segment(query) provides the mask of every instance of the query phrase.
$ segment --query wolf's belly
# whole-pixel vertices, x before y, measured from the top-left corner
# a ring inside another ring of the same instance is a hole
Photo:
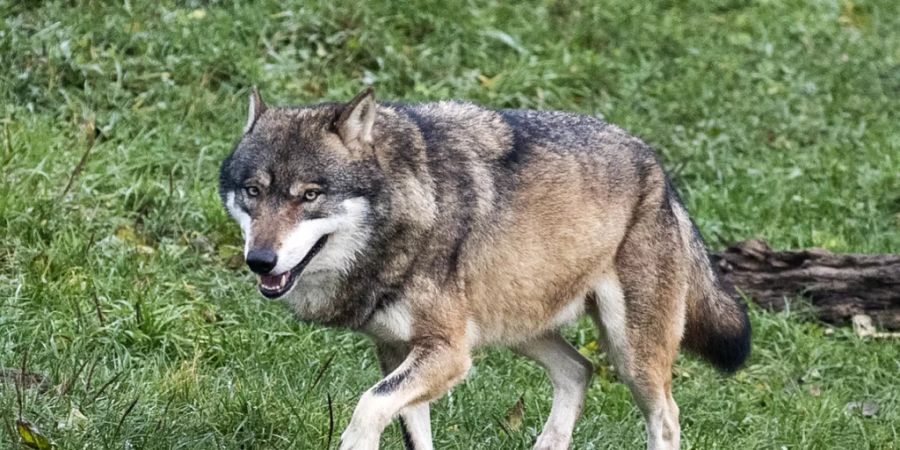
[[[467,337],[471,347],[478,347],[496,345],[509,346],[521,343],[574,322],[585,313],[587,292],[589,283],[586,283],[585,288],[561,301],[534,301],[530,302],[498,301],[476,305],[470,309],[471,314],[467,326]]]

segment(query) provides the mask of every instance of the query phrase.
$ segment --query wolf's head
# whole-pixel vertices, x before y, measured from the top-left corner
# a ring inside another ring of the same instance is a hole
[[[268,298],[279,298],[291,292],[301,279],[318,275],[337,276],[350,270],[371,235],[373,216],[372,202],[379,189],[380,173],[373,161],[372,136],[377,111],[372,89],[365,91],[346,104],[332,103],[300,108],[268,108],[254,88],[250,97],[248,118],[241,138],[233,152],[222,164],[220,175],[220,195],[231,216],[240,224],[245,242],[244,251],[247,264],[259,277],[259,291]]]

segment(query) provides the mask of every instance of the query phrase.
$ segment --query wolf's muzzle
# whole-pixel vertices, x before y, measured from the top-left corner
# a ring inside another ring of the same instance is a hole
[[[250,251],[249,251],[246,257],[246,262],[252,271],[261,275],[268,275],[277,264],[277,255],[272,249],[255,249]]]
[[[247,261],[255,273],[259,274],[259,282],[258,287],[261,293],[266,297],[272,299],[278,298],[290,291],[301,274],[310,262],[318,253],[323,247],[328,239],[329,235],[327,234],[319,238],[313,246],[296,266],[280,274],[270,274],[277,264],[277,256],[271,256],[265,255],[266,250],[256,250],[248,253]],[[251,255],[259,251],[262,254],[253,260],[255,261],[251,264]],[[255,267],[254,264],[266,269],[263,273]]]

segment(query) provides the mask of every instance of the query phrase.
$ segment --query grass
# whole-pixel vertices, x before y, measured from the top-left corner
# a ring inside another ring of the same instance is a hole
[[[600,115],[639,134],[658,149],[706,238],[716,248],[740,239],[762,237],[777,247],[821,246],[835,251],[900,252],[900,3],[891,0],[602,2],[582,0],[444,3],[346,2],[129,2],[0,0],[0,277],[0,368],[19,367],[26,354],[28,370],[46,375],[50,390],[24,389],[22,415],[61,448],[324,448],[329,438],[329,397],[337,438],[361,392],[377,380],[377,365],[368,341],[356,334],[295,323],[279,305],[261,301],[239,259],[239,234],[222,209],[216,194],[217,167],[243,127],[247,87],[258,84],[270,103],[294,103],[347,98],[371,83],[381,98],[417,100],[460,97],[498,107],[565,109]],[[773,314],[752,309],[755,349],[745,371],[726,379],[692,357],[682,357],[675,368],[675,396],[681,408],[685,448],[897,448],[900,405],[898,341],[858,339],[849,329],[830,330],[795,312]],[[535,366],[503,350],[480,351],[470,377],[432,408],[437,449],[527,449],[549,411],[550,384]],[[573,448],[636,448],[643,445],[642,423],[625,387],[611,376],[601,353],[590,351],[599,368]],[[20,408],[12,384],[0,383],[0,443],[12,449],[19,445],[13,426]],[[566,332],[575,344],[589,347],[596,336],[582,323]],[[525,407],[520,426],[500,425],[521,395]],[[846,408],[851,401],[875,402],[881,409],[871,418]],[[399,448],[399,433],[393,425],[383,439],[383,448]]]

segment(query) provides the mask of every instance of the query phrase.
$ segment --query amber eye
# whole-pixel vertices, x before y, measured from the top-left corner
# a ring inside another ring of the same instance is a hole
[[[308,190],[304,192],[303,197],[304,201],[310,202],[315,200],[320,195],[320,191],[314,190]]]
[[[245,188],[246,194],[250,197],[257,197],[260,193],[260,191],[258,187],[254,186],[248,186],[246,187]]]

